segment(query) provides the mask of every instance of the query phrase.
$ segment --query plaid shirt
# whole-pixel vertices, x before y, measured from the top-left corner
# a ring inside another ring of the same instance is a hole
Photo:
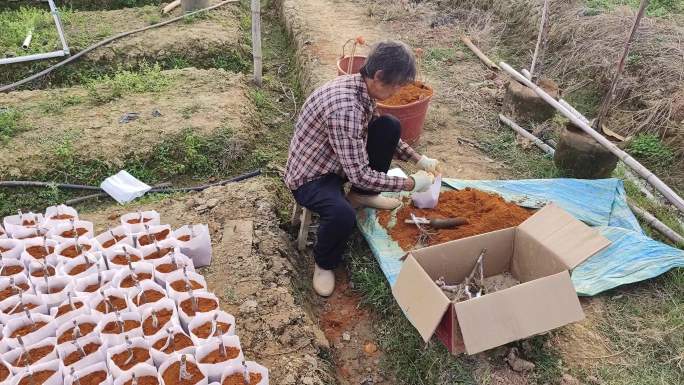
[[[348,76],[341,76],[317,89],[309,97],[303,106],[295,127],[294,137],[290,143],[285,182],[289,189],[295,190],[304,184],[329,173],[336,173],[347,177],[354,186],[373,191],[399,191],[403,189],[405,178],[393,177],[370,168],[366,149],[367,127],[375,112],[375,101],[369,96],[366,84],[360,74]],[[419,155],[400,139],[394,156],[401,160],[408,160]]]

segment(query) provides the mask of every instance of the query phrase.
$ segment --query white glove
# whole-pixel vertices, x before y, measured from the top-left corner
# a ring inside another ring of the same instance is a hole
[[[410,192],[419,192],[426,191],[432,184],[434,180],[433,176],[424,171],[418,171],[410,176],[414,181],[414,189]]]
[[[427,172],[431,173],[435,173],[437,172],[438,164],[439,164],[438,160],[422,155],[420,159],[417,163],[417,166],[421,169]]]

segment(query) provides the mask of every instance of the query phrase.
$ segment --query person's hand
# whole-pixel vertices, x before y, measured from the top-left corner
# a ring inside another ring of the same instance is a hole
[[[439,170],[439,164],[438,160],[422,155],[420,159],[418,160],[417,165],[419,168],[429,173],[437,173]]]
[[[421,170],[415,173],[410,176],[414,181],[414,186],[411,192],[421,192],[427,190],[432,184],[434,180],[434,177],[426,172]]]

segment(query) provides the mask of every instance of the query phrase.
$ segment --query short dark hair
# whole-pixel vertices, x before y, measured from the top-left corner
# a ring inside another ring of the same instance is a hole
[[[382,70],[381,81],[386,84],[397,85],[403,85],[414,81],[416,74],[416,65],[414,56],[410,48],[402,42],[396,41],[386,41],[375,44],[372,49],[360,71],[361,75],[365,78],[373,78],[378,70]]]

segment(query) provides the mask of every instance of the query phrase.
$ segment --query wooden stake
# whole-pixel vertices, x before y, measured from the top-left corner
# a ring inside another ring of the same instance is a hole
[[[545,0],[542,11],[542,15],[540,23],[540,27],[538,37],[529,72],[528,79],[532,80],[535,72],[535,68],[537,60],[541,53],[542,59],[544,49],[542,45],[545,41],[548,34],[548,27],[547,23],[548,17],[549,0]],[[538,77],[541,78],[541,69]]]
[[[593,127],[597,131],[602,132],[602,126],[615,96],[617,85],[624,69],[626,60],[633,41],[636,35],[640,22],[644,15],[650,0],[641,0],[641,4],[633,23],[630,33],[624,46],[622,54],[617,64],[615,73],[608,91],[601,103],[599,111]]]
[[[539,96],[569,119],[575,126],[581,129],[614,154],[628,166],[643,178],[657,190],[680,211],[684,213],[684,200],[680,196],[653,173],[623,150],[619,148],[566,108],[542,89],[504,62],[498,63],[504,71],[510,75],[516,80],[530,88]]]
[[[532,142],[546,153],[550,155],[554,155],[555,150],[540,139],[515,123],[513,121],[502,114],[499,114],[499,120],[503,123],[508,126],[521,135]]]
[[[496,70],[500,70],[500,68],[493,62],[481,51],[473,44],[469,37],[464,35],[460,35],[460,40],[486,65],[491,69]]]
[[[260,87],[262,86],[262,58],[261,33],[260,0],[251,0],[252,22],[252,34],[253,54],[254,80],[255,84]]]

